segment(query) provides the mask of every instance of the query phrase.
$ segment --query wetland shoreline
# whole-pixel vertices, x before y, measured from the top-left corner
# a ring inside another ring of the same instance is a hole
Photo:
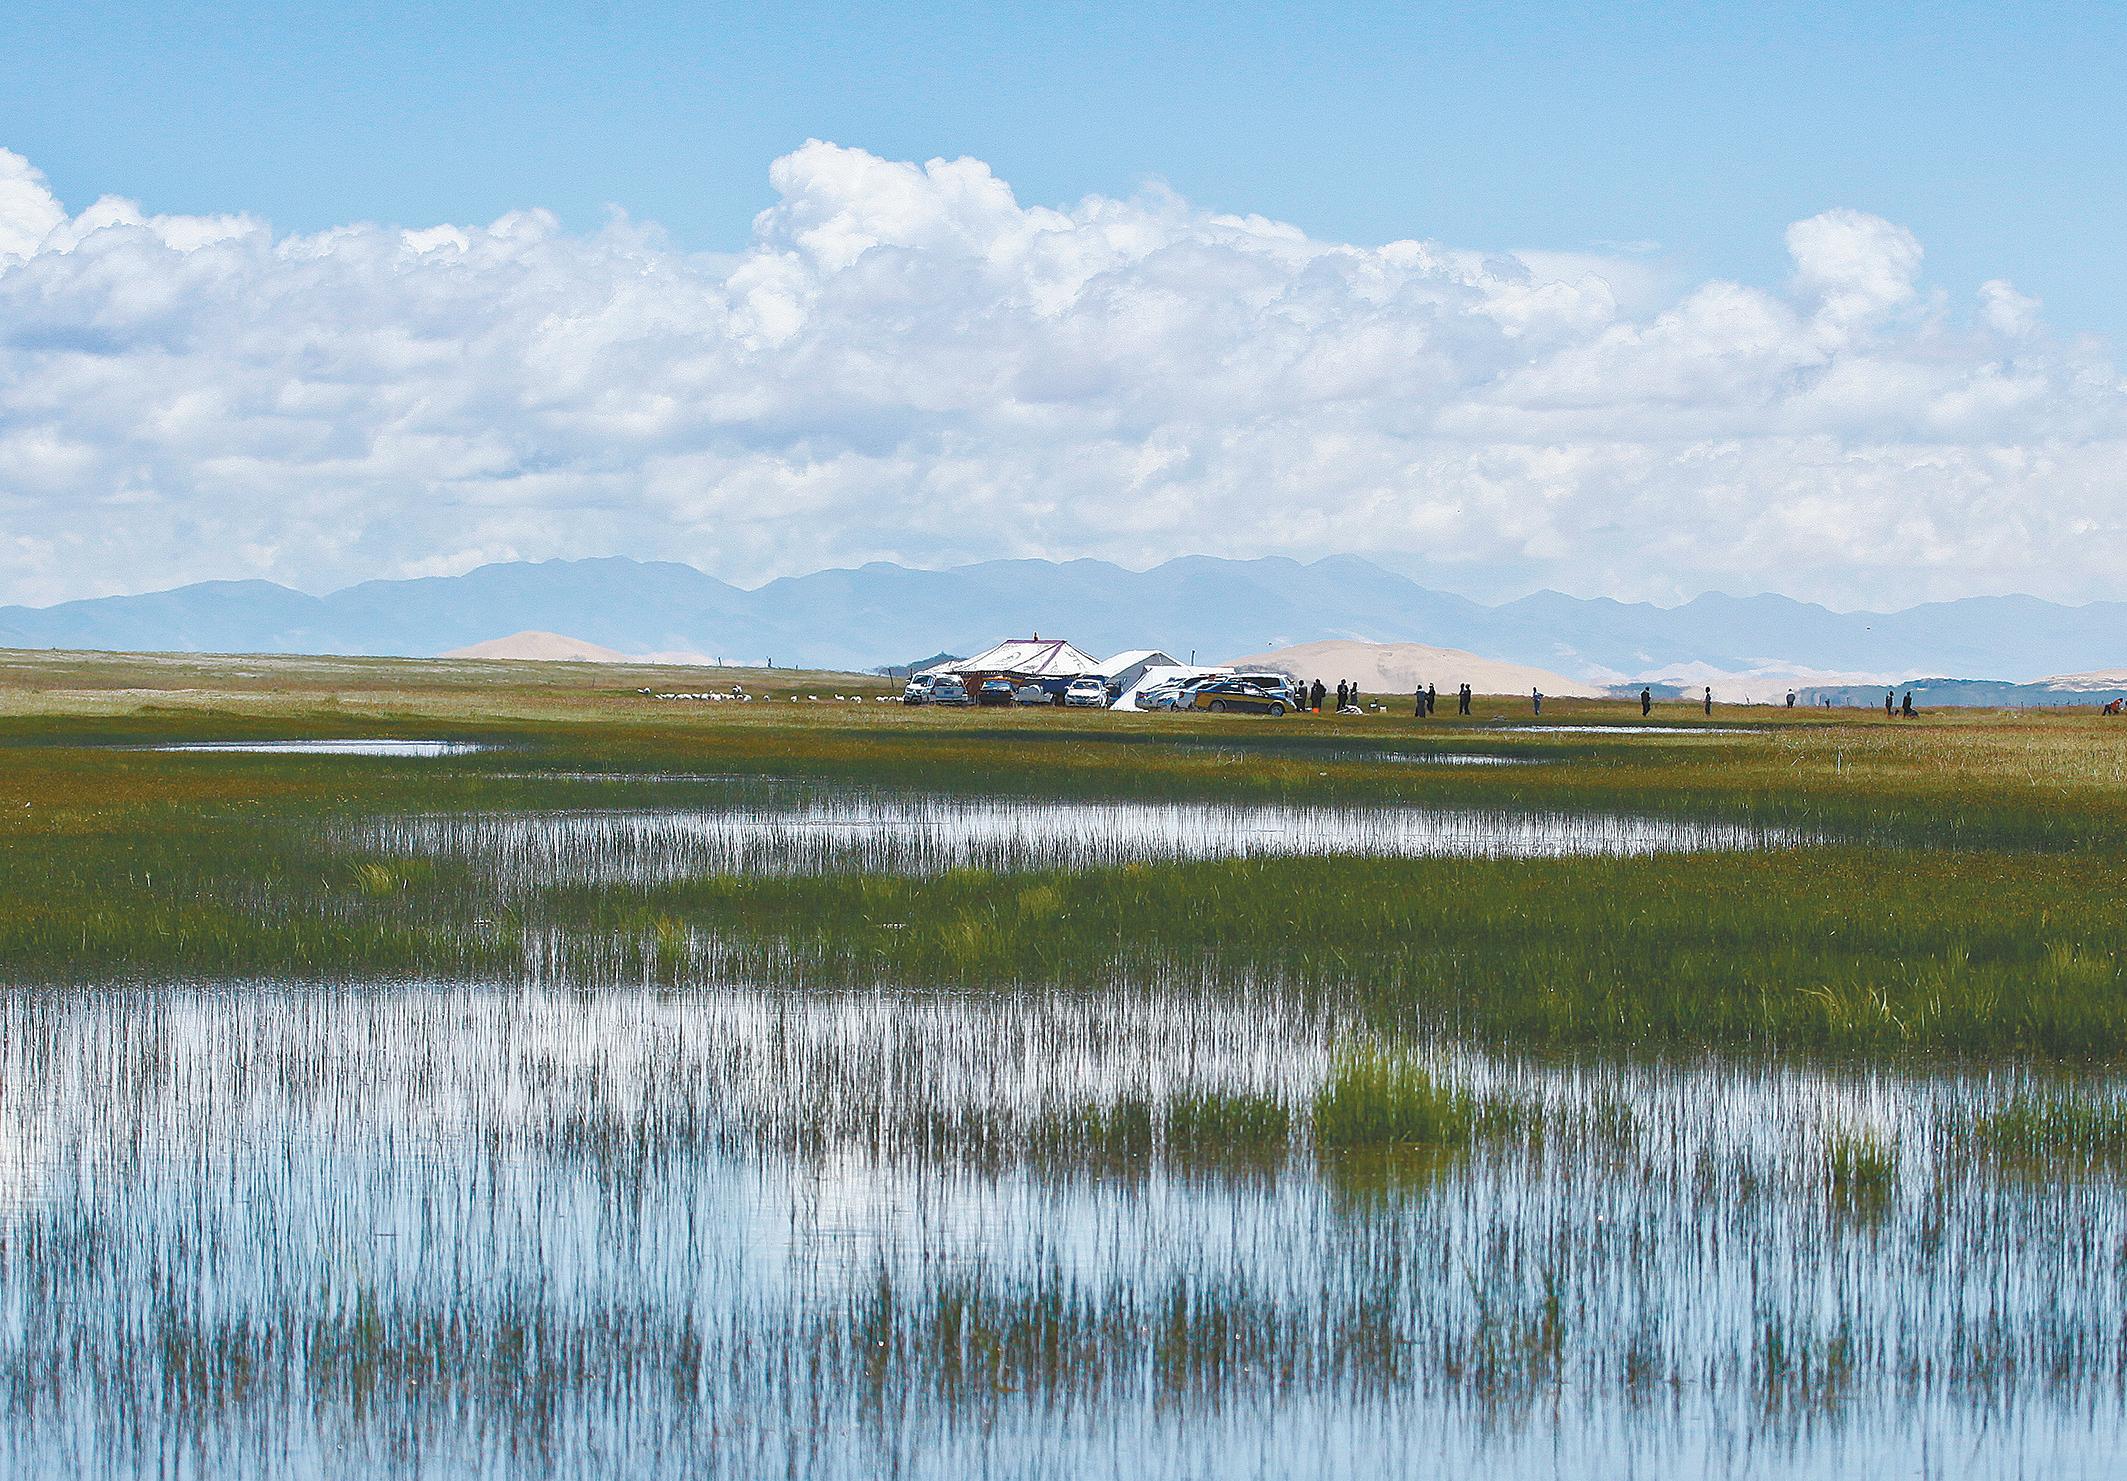
[[[1561,730],[1344,719],[910,715],[888,705],[659,707],[570,666],[157,662],[65,658],[0,666],[0,1466],[129,1474],[174,1453],[234,1474],[591,1475],[683,1464],[700,1474],[1047,1475],[1207,1474],[1242,1435],[1277,1469],[1306,1472],[1326,1444],[1385,1470],[1586,1477],[1728,1465],[1831,1475],[1929,1450],[2098,1476],[2127,1437],[2127,870],[2127,730],[2076,717],[1957,716],[1923,726],[1738,710],[1696,734],[1608,734],[1622,706],[1556,704]],[[1675,851],[1479,848],[1550,819],[1644,818]],[[354,738],[490,748],[377,755],[136,747]],[[1413,747],[1543,765],[1410,766]],[[1463,819],[1456,847],[1417,844],[1419,820]]]

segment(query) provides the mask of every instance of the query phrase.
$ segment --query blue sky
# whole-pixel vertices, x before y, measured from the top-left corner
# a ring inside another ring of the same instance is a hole
[[[1399,8],[461,5],[123,7],[0,0],[0,604],[258,576],[316,591],[364,578],[453,573],[488,561],[613,554],[686,560],[741,584],[872,559],[930,566],[975,559],[1363,554],[1483,598],[1538,589],[1663,601],[1772,590],[1846,607],[2019,590],[2067,600],[2117,595],[2127,532],[2127,308],[2116,286],[2127,227],[2127,7],[1484,5]]]
[[[2127,318],[2115,281],[2127,219],[2127,5],[1432,5],[1426,6],[425,4],[135,6],[6,0],[0,63],[0,144],[32,160],[69,202],[115,191],[159,212],[255,211],[286,231],[364,219],[410,225],[490,219],[513,207],[544,205],[584,228],[610,203],[666,226],[684,247],[735,248],[770,195],[765,162],[816,136],[902,160],[968,154],[985,160],[1029,202],[1062,204],[1160,179],[1199,206],[1276,216],[1324,238],[1372,244],[1413,235],[1497,250],[1654,242],[1683,273],[1763,280],[1784,270],[1780,229],[1828,207],[1851,206],[1900,222],[1926,243],[1931,279],[1958,295],[1998,276],[2043,299],[2056,326],[2119,336]]]

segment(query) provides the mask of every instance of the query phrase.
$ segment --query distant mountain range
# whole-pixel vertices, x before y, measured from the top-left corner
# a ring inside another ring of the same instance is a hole
[[[683,564],[615,558],[491,564],[459,576],[368,582],[316,597],[263,581],[207,582],[144,595],[0,609],[0,646],[429,656],[530,629],[560,633],[627,653],[690,652],[736,662],[867,670],[918,653],[977,651],[1006,636],[1059,635],[1096,654],[1146,647],[1205,661],[1315,640],[1414,641],[1542,667],[1598,682],[1709,682],[1720,676],[1857,686],[1923,673],[2014,681],[2127,665],[2127,602],[2065,606],[2026,596],[1964,598],[1887,613],[1842,613],[1780,596],[1703,596],[1672,608],[1543,592],[1497,606],[1434,591],[1355,556],[1318,560],[1181,558],[1140,573],[1099,561],[994,561],[934,571],[877,563],[738,588]]]

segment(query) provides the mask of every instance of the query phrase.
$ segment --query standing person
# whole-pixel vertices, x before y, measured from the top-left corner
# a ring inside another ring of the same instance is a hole
[[[1651,712],[1652,697],[1650,688],[1644,687],[1639,697],[1643,718],[1648,717]]]
[[[1791,710],[1796,707],[1797,698],[1795,690],[1791,689],[1787,692],[1785,700],[1786,708]]]
[[[1908,718],[1915,717],[1917,713],[1914,707],[1912,693],[1908,690],[1904,695],[1901,708],[1902,716]]]
[[[1425,690],[1421,683],[1414,692],[1414,718],[1424,718],[1427,712]]]
[[[1706,716],[1710,718],[1713,699],[1711,694],[1710,685],[1704,691],[1703,709]]]
[[[1539,689],[1532,686],[1532,711],[1535,716],[1540,717],[1543,697]]]
[[[1437,712],[1437,687],[1429,684],[1426,690],[1426,698],[1425,702],[1426,712],[1429,717]]]
[[[1325,695],[1325,688],[1321,680],[1318,678],[1313,681],[1311,692],[1311,708],[1313,713],[1319,715]]]
[[[1347,700],[1347,686],[1345,681],[1339,680],[1336,691],[1336,711],[1341,712],[1345,707]]]
[[[1884,702],[1884,710],[1887,718],[1892,718],[1894,713],[1894,696],[1892,692],[1887,690]]]
[[[1460,686],[1459,695],[1459,713],[1465,717],[1472,713],[1473,686],[1466,682]]]

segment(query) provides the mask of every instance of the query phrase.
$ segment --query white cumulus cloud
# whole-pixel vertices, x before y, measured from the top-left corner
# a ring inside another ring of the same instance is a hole
[[[1778,285],[1677,281],[1643,251],[1483,253],[1418,239],[1371,247],[1315,240],[1288,224],[1203,210],[1164,190],[1029,208],[980,160],[907,163],[813,141],[769,167],[776,197],[739,253],[692,255],[624,216],[586,235],[531,209],[491,222],[278,235],[255,217],[154,215],[109,197],[70,214],[27,161],[0,151],[0,600],[41,601],[211,577],[263,576],[317,589],[364,577],[457,570],[486,559],[613,553],[681,559],[742,582],[839,562],[1095,555],[1141,565],[1178,553],[1369,553],[1468,586],[1501,581],[1638,597],[1767,587],[1854,605],[2017,587],[2068,597],[2107,593],[2127,511],[2127,394],[2116,366],[2088,341],[2050,339],[2034,301],[2000,280],[1960,307],[1927,288],[1921,244],[1903,227],[1854,210],[1832,210],[1788,229],[1792,274]]]

